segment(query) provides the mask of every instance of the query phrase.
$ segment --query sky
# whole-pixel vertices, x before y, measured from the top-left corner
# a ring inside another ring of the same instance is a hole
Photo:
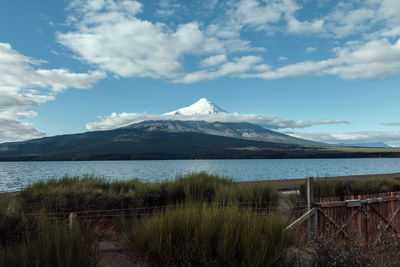
[[[165,0],[143,1],[121,0],[14,0],[0,2],[0,142],[18,141],[49,136],[115,128],[147,118],[156,118],[166,112],[190,105],[201,98],[208,98],[232,115],[215,120],[249,121],[284,133],[312,140],[333,143],[350,143],[383,142],[392,146],[400,146],[400,0],[313,1],[309,0]]]

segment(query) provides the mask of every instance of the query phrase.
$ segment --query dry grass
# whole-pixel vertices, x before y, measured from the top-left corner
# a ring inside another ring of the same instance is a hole
[[[235,183],[232,179],[200,172],[177,177],[174,181],[152,182],[145,182],[135,179],[124,181],[111,181],[101,178],[92,176],[74,177],[64,177],[58,180],[54,179],[38,182],[30,186],[18,195],[19,202],[25,212],[32,212],[43,210],[50,212],[64,212],[88,210],[134,208],[145,208],[194,202],[208,203],[215,202],[231,203],[236,202],[247,202],[264,204],[272,202],[276,204],[279,200],[279,194],[269,182],[262,185],[248,184],[244,185]]]
[[[164,212],[157,214],[142,222],[137,222],[127,228],[126,232],[134,251],[141,252],[143,256],[148,258],[153,265],[158,266],[277,266],[283,264],[284,254],[287,248],[295,243],[291,233],[284,231],[286,225],[278,215],[271,213],[259,213],[249,209],[245,209],[238,206],[198,205],[192,204],[168,209]]]

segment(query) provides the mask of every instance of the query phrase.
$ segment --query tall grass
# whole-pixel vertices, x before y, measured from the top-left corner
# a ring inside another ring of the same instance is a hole
[[[183,176],[179,176],[173,181],[167,181],[163,183],[165,187],[169,202],[178,204],[180,203],[197,201],[210,203],[216,200],[222,201],[226,199],[232,200],[233,195],[225,193],[234,191],[236,186],[233,180],[225,177],[220,177],[216,175],[208,174],[204,172],[193,173]]]
[[[272,213],[257,213],[250,209],[244,209],[237,206],[227,206],[190,204],[180,207],[168,209],[164,212],[153,216],[141,223],[137,223],[127,230],[127,235],[135,251],[140,252],[151,260],[155,265],[186,266],[276,266],[282,263],[285,249],[294,244],[294,240],[289,232],[284,231],[285,224],[280,217]]]
[[[23,210],[27,212],[41,210],[45,210],[49,212],[61,212],[76,211],[90,209],[106,209],[123,208],[129,206],[137,207],[152,204],[165,204],[165,197],[163,196],[160,183],[150,183],[142,182],[137,179],[133,179],[128,181],[115,181],[111,182],[103,178],[89,175],[85,175],[81,177],[77,176],[72,177],[66,176],[60,179],[50,179],[46,181],[40,181],[30,186],[18,194],[18,199],[22,206]],[[150,201],[152,203],[145,203]]]
[[[62,223],[51,223],[43,217],[38,220],[31,219],[27,221],[15,214],[11,216],[0,212],[0,266],[14,267],[65,266],[90,266],[95,261],[95,254],[94,245],[95,237],[93,233],[90,229],[83,229],[77,224],[71,229],[66,225]]]
[[[8,215],[6,214],[6,210],[0,210],[0,247],[3,247],[16,244],[20,242],[23,238],[25,230],[25,227],[21,217],[20,216],[16,214]]]
[[[2,213],[6,213],[9,201],[9,199],[7,198],[0,198],[0,214]]]
[[[371,178],[354,180],[342,178],[318,178],[314,180],[314,198],[331,197],[339,197],[342,199],[348,195],[354,195],[371,194],[385,192],[400,191],[400,181],[395,179],[385,178]],[[307,199],[307,183],[305,180],[299,187],[300,194],[303,199]]]
[[[110,209],[138,208],[171,205],[189,202],[221,202],[225,203],[240,202],[248,202],[266,205],[277,205],[279,195],[269,182],[262,185],[254,184],[239,185],[231,179],[201,172],[178,177],[174,180],[159,182],[145,182],[135,179],[124,181],[112,181],[92,176],[74,177],[66,177],[37,182],[20,193],[18,197],[24,211],[29,212],[44,210],[48,212],[63,212],[87,210]]]

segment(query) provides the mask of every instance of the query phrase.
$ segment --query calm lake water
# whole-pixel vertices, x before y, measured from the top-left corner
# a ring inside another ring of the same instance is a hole
[[[74,175],[91,174],[100,175],[110,179],[129,179],[134,177],[144,180],[157,180],[172,179],[178,175],[193,172],[205,171],[231,177],[238,181],[295,178],[304,178],[310,176],[318,177],[347,175],[389,173],[400,172],[400,158],[371,158],[369,159],[272,159],[250,160],[177,160],[155,161],[107,161],[57,162],[0,162],[0,192],[17,191],[38,180],[61,177],[66,174]]]

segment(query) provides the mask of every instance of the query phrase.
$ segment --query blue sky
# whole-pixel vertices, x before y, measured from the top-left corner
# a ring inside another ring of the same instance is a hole
[[[400,146],[400,110],[398,106],[400,95],[400,2],[396,0],[333,1],[289,0],[244,0],[148,1],[106,0],[40,1],[14,0],[0,2],[0,142],[25,140],[38,137],[100,129],[111,129],[147,118],[157,118],[163,113],[189,105],[203,97],[208,98],[224,109],[235,114],[234,120],[256,122],[269,128],[301,137],[331,143],[384,142],[393,146]]]

